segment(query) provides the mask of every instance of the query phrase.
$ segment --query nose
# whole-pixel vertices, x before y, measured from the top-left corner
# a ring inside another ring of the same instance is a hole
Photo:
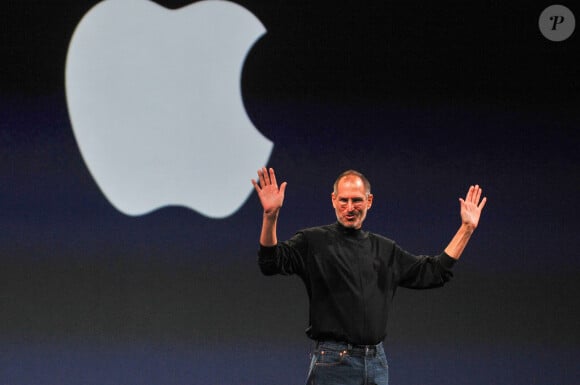
[[[354,209],[354,205],[353,201],[349,199],[347,203],[347,209],[348,211],[352,211]]]

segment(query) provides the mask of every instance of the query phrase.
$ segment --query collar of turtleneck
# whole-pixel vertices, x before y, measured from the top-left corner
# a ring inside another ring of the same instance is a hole
[[[363,239],[368,237],[368,232],[361,230],[363,229],[358,229],[350,228],[343,226],[341,223],[337,222],[333,225],[337,231],[338,232],[348,237],[350,237],[358,239]]]

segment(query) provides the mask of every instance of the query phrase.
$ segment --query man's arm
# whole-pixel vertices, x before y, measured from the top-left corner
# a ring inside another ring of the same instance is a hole
[[[280,209],[283,205],[284,195],[287,183],[284,182],[278,187],[273,167],[268,170],[264,167],[258,171],[258,182],[252,179],[252,183],[257,193],[263,208],[263,220],[260,238],[260,244],[263,246],[275,246],[277,243],[277,236],[276,229],[277,221]]]
[[[465,199],[459,198],[460,203],[462,224],[448,245],[445,249],[446,254],[455,259],[459,259],[469,240],[478,225],[482,210],[486,204],[487,198],[485,197],[480,201],[482,190],[478,184],[474,186],[470,186]]]

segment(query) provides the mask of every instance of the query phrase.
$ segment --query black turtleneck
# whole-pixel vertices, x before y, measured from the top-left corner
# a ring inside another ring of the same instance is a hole
[[[285,275],[296,274],[304,281],[309,298],[309,326],[306,331],[307,335],[314,340],[331,340],[357,344],[377,344],[385,338],[388,315],[397,286],[418,289],[440,287],[452,277],[451,268],[456,261],[444,253],[437,256],[416,256],[401,249],[394,241],[379,235],[361,230],[346,228],[338,223],[334,224],[301,230],[293,237],[272,247],[259,246],[258,261],[262,273],[266,275],[281,274]]]

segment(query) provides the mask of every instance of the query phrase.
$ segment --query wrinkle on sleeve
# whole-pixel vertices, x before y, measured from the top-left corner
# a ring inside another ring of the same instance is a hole
[[[453,277],[453,273],[451,270],[456,261],[444,252],[435,256],[415,256],[397,247],[395,252],[397,253],[398,266],[400,270],[400,277],[399,286],[414,289],[426,289],[430,288],[441,287]]]
[[[280,242],[274,246],[266,246],[260,245],[258,252],[258,264],[263,275],[272,275],[279,274],[284,275],[301,274],[305,269],[305,257],[307,250],[307,244],[302,233],[298,233],[288,241]]]

